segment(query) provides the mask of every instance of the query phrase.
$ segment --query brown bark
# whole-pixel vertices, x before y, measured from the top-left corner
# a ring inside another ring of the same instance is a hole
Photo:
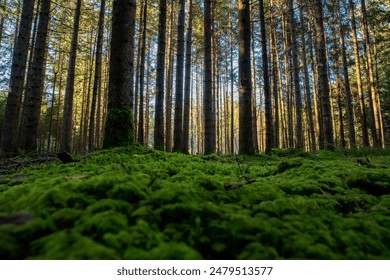
[[[164,65],[165,61],[166,38],[166,0],[161,0],[159,4],[159,16],[158,39],[157,69],[156,78],[156,93],[155,110],[156,108],[155,116],[154,139],[154,145],[156,149],[160,150],[164,150],[164,81],[165,69]]]
[[[22,136],[19,142],[20,147],[26,151],[34,151],[37,149],[38,139],[38,127],[40,118],[42,98],[43,97],[46,63],[46,59],[48,39],[49,13],[50,13],[50,0],[42,0],[39,19],[38,28],[31,70],[32,71],[31,76],[30,84],[27,85],[26,94],[24,104],[24,117],[20,127]]]
[[[17,34],[18,34],[16,43],[14,48],[13,55],[9,90],[5,112],[4,119],[5,120],[3,125],[1,147],[3,152],[6,156],[14,154],[17,150],[17,140],[19,120],[19,112],[21,104],[21,100],[25,75],[28,50],[35,1],[33,0],[24,0],[23,5],[22,13],[20,21],[20,27]]]
[[[77,6],[75,11],[73,27],[73,31],[70,56],[68,67],[67,81],[66,85],[64,106],[63,117],[62,134],[60,146],[60,152],[71,152],[72,123],[73,115],[73,101],[74,91],[75,75],[76,59],[78,43],[79,25],[81,9],[82,0],[77,0]]]

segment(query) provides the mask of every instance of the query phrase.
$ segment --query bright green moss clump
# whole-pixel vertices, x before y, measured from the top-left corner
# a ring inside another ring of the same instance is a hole
[[[134,146],[100,151],[87,156],[77,163],[44,165],[32,167],[2,175],[0,182],[0,220],[0,259],[390,259],[390,157],[387,152],[381,153],[363,151],[369,158],[369,165],[361,151],[326,151],[315,154],[306,153],[299,150],[274,150],[272,155],[237,156],[195,156],[165,153]],[[7,222],[5,216],[19,212],[34,214],[33,221],[18,225]]]

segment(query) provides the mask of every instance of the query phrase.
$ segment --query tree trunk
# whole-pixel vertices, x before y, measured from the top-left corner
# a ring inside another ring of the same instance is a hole
[[[270,44],[271,46],[272,73],[272,91],[273,101],[274,109],[273,107],[274,133],[274,139],[275,147],[279,147],[279,142],[280,144],[279,137],[280,130],[279,117],[279,101],[278,94],[279,96],[278,81],[279,74],[278,61],[278,53],[276,31],[276,23],[273,13],[272,15],[272,29],[270,38],[271,40]]]
[[[233,30],[230,9],[229,10],[229,38],[230,58],[230,92],[231,96],[230,121],[230,138],[231,154],[235,154],[234,137],[234,77],[233,56]]]
[[[139,79],[140,86],[139,97],[139,107],[138,130],[138,144],[145,145],[144,132],[144,124],[145,126],[144,117],[144,86],[145,68],[145,64],[146,42],[147,20],[147,0],[144,0],[142,31],[141,57],[140,60],[140,67],[139,72],[140,70]]]
[[[263,73],[264,87],[265,109],[265,119],[266,137],[265,152],[269,154],[274,146],[274,135],[273,131],[272,104],[272,99],[269,79],[268,60],[267,41],[266,37],[265,20],[264,7],[263,0],[259,0],[259,10],[261,29],[261,39],[262,51]]]
[[[348,66],[346,50],[344,30],[342,25],[341,16],[339,9],[339,0],[338,0],[336,9],[337,11],[337,16],[339,29],[341,57],[342,59],[342,65],[344,77],[344,83],[346,98],[346,108],[348,123],[348,128],[350,145],[351,149],[356,147],[355,124],[353,109],[352,99],[352,95],[350,86],[350,82],[348,70]]]
[[[185,0],[179,0],[178,28],[177,34],[178,38],[177,43],[176,66],[176,80],[175,101],[174,124],[174,140],[173,151],[178,152],[182,150],[183,138],[183,80],[184,58],[184,48],[185,42],[184,38],[185,22]]]
[[[296,121],[295,136],[295,147],[302,149],[304,148],[304,137],[302,123],[302,100],[300,84],[299,68],[298,57],[296,29],[295,16],[293,2],[293,0],[288,0],[289,10],[289,14],[291,33],[291,44],[292,56],[293,78],[294,88]]]
[[[215,113],[213,110],[212,78],[212,72],[211,43],[211,39],[212,31],[211,29],[213,20],[211,16],[211,0],[204,0],[204,4],[205,8],[204,13],[204,66],[204,94],[203,98],[204,120],[204,153],[209,154],[214,153],[216,148],[216,140]]]
[[[21,104],[21,100],[23,89],[23,85],[25,76],[26,66],[29,44],[35,0],[24,0],[23,4],[22,15],[20,21],[20,27],[18,31],[17,41],[14,48],[13,55],[9,91],[4,118],[1,147],[5,156],[9,156],[17,152],[17,142],[19,119],[19,112]]]
[[[75,11],[72,40],[71,47],[70,57],[68,67],[67,81],[66,85],[64,107],[63,116],[62,135],[60,149],[62,151],[70,152],[71,150],[70,143],[71,145],[72,128],[73,106],[74,87],[75,79],[75,75],[76,59],[78,43],[79,25],[81,10],[81,4],[82,0],[77,0],[77,6]]]
[[[136,4],[134,0],[126,1],[118,0],[114,0],[113,5],[112,31],[111,44],[108,102],[108,110],[106,120],[103,147],[106,148],[116,146],[124,146],[134,144],[134,134],[133,111],[132,105],[134,80],[134,46],[135,6]]]
[[[378,94],[376,86],[376,83],[374,75],[371,45],[370,37],[369,33],[367,20],[365,0],[361,0],[361,5],[362,19],[363,23],[362,25],[366,48],[366,52],[368,69],[369,89],[371,97],[370,103],[372,102],[371,106],[372,110],[371,114],[373,118],[374,125],[373,136],[374,142],[374,146],[382,146],[381,126],[380,121],[379,115],[380,109],[378,105]]]
[[[95,150],[95,117],[97,96],[101,90],[101,82],[102,54],[104,27],[105,4],[106,2],[105,0],[101,0],[98,28],[98,36],[96,46],[96,50],[95,73],[93,89],[91,107],[89,123],[89,131],[88,146],[88,150],[91,151]]]
[[[20,127],[22,136],[19,142],[20,147],[26,151],[34,151],[37,149],[38,137],[38,128],[41,110],[41,106],[44,88],[44,82],[45,78],[48,31],[50,7],[50,0],[42,0],[40,11],[39,22],[31,70],[31,78],[30,82],[27,86],[24,104],[24,117]]]
[[[362,130],[363,146],[369,147],[368,127],[367,123],[366,108],[364,98],[362,78],[359,51],[357,37],[357,31],[355,19],[354,9],[354,5],[353,0],[349,0],[349,8],[351,20],[352,33],[354,49],[355,65],[356,70],[357,86],[359,98],[360,111],[360,115]]]
[[[324,141],[320,145],[321,148],[330,149],[334,148],[333,129],[332,118],[331,114],[330,101],[329,89],[328,74],[328,62],[326,56],[325,32],[324,25],[322,0],[315,0],[314,7],[314,11],[316,23],[316,38],[317,48],[318,64],[317,62],[318,82],[319,86],[318,89],[321,102],[323,131],[324,135]]]
[[[188,16],[186,44],[186,57],[185,72],[184,103],[183,129],[183,138],[182,153],[188,153],[189,147],[189,141],[190,119],[190,106],[191,98],[190,100],[191,90],[191,70],[192,62],[191,64],[192,56],[192,0],[188,0]]]
[[[164,150],[164,81],[165,69],[164,65],[165,61],[166,37],[166,0],[160,0],[159,7],[159,16],[158,39],[157,68],[156,79],[156,87],[155,116],[154,139],[154,143],[155,149]]]
[[[173,40],[174,18],[174,4],[172,1],[170,12],[170,23],[168,39],[168,44],[167,67],[166,91],[166,109],[165,116],[166,120],[165,127],[165,149],[168,153],[172,151],[172,100],[173,78],[174,52],[173,47],[174,43]]]
[[[250,154],[254,153],[252,127],[252,95],[251,72],[251,59],[250,54],[251,38],[250,11],[249,0],[238,0],[239,16],[238,26],[239,30],[239,152],[245,154]]]
[[[302,54],[303,65],[304,77],[305,92],[306,106],[306,112],[309,130],[309,134],[310,146],[311,151],[315,151],[316,149],[316,142],[314,126],[312,106],[312,98],[310,88],[309,79],[309,75],[307,62],[306,47],[306,43],[304,34],[303,29],[304,31],[306,25],[304,21],[303,11],[301,6],[300,11],[301,23],[301,28]],[[301,5],[302,7],[302,0],[300,0]]]

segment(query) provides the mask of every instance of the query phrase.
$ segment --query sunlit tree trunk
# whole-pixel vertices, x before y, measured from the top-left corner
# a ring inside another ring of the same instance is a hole
[[[216,152],[216,134],[215,113],[213,110],[213,104],[212,81],[212,74],[211,41],[212,33],[211,26],[212,28],[211,6],[211,0],[204,0],[204,4],[205,8],[204,13],[204,66],[204,92],[203,99],[204,121],[204,154],[210,154]]]
[[[144,1],[142,29],[141,55],[139,73],[139,107],[138,130],[138,134],[137,136],[138,140],[138,144],[145,145],[144,133],[145,131],[144,127],[145,123],[144,118],[144,88],[145,68],[145,64],[146,42],[147,20],[148,2],[149,1],[145,0]]]
[[[60,146],[61,151],[71,152],[71,146],[73,110],[73,105],[74,87],[75,79],[76,57],[78,44],[79,26],[80,17],[82,0],[77,0],[77,5],[75,11],[74,21],[73,26],[73,31],[70,56],[68,67],[68,70],[66,86],[65,95],[62,130],[62,134]]]
[[[363,86],[361,70],[359,51],[358,43],[357,38],[357,31],[355,19],[354,3],[353,0],[349,0],[349,9],[351,20],[352,34],[354,50],[355,65],[356,71],[357,86],[359,98],[360,111],[360,115],[362,130],[363,146],[369,146],[368,127],[367,123],[366,108],[364,99]]]
[[[281,82],[279,78],[280,73],[279,73],[277,40],[276,31],[277,25],[274,13],[274,11],[271,15],[272,21],[272,25],[270,37],[271,54],[272,82],[272,87],[273,107],[274,135],[274,139],[275,147],[279,147],[280,143],[280,139],[279,134],[280,134],[279,109],[279,92],[278,83]],[[273,3],[271,0],[271,6]]]
[[[265,27],[265,20],[264,7],[263,0],[259,0],[259,11],[261,30],[262,59],[263,65],[264,92],[265,104],[265,119],[266,135],[266,139],[265,152],[269,154],[274,146],[274,135],[272,127],[273,123],[272,114],[272,103],[271,99],[272,99],[269,80],[268,63],[268,58],[267,43]]]
[[[95,121],[96,103],[99,93],[102,89],[101,83],[102,77],[101,78],[102,58],[103,37],[104,31],[104,26],[105,4],[105,0],[101,0],[101,4],[99,17],[98,30],[98,36],[96,46],[96,50],[95,57],[96,55],[95,68],[95,73],[93,89],[91,107],[89,122],[89,126],[88,149],[89,151],[93,151],[96,147],[95,146]]]
[[[294,9],[293,0],[288,0],[289,14],[291,33],[291,47],[292,57],[293,79],[294,88],[295,104],[296,123],[295,132],[295,147],[302,149],[304,148],[304,136],[302,124],[302,99],[300,82],[299,67],[298,58],[297,41],[296,28],[297,28]]]
[[[324,26],[323,11],[322,0],[315,0],[313,8],[314,8],[314,15],[316,23],[316,35],[317,51],[318,61],[317,65],[318,79],[318,90],[321,101],[323,132],[324,137],[324,141],[320,141],[320,148],[332,149],[334,147],[333,132],[333,128],[331,112],[330,101],[329,89],[328,74],[328,63],[326,55],[325,32]]]
[[[347,59],[345,39],[344,30],[342,25],[341,16],[339,9],[339,0],[337,2],[337,8],[336,6],[337,14],[337,18],[339,29],[339,33],[340,47],[342,62],[342,66],[344,78],[344,83],[346,98],[346,110],[348,122],[348,127],[350,146],[352,148],[356,147],[355,124],[353,109],[352,99],[352,95],[350,86],[350,82],[348,70],[348,64]]]
[[[190,100],[191,88],[191,76],[192,66],[191,62],[192,58],[192,15],[192,0],[188,0],[188,16],[186,42],[186,53],[185,76],[184,99],[183,129],[183,137],[182,153],[188,153],[189,147],[190,119],[190,106],[191,98]]]
[[[374,124],[373,136],[374,142],[374,146],[382,146],[381,139],[382,139],[381,132],[381,127],[379,115],[380,109],[378,105],[378,94],[376,86],[376,83],[374,75],[372,55],[372,50],[369,31],[368,28],[366,7],[365,0],[361,0],[361,5],[362,19],[363,23],[362,25],[365,42],[366,50],[367,62],[368,70],[369,88],[371,99],[370,98],[371,113]]]
[[[312,106],[312,98],[309,81],[309,76],[306,50],[307,52],[305,36],[303,31],[301,33],[302,49],[302,59],[304,75],[305,96],[306,104],[306,114],[309,130],[309,138],[311,152],[316,150],[316,140],[315,135],[313,115]],[[301,27],[301,31],[305,30],[306,25],[304,19],[302,7],[300,9]],[[300,0],[301,6],[303,1]]]
[[[170,21],[168,40],[168,45],[167,64],[166,62],[167,68],[166,91],[166,103],[165,101],[166,106],[165,119],[166,119],[165,124],[165,150],[169,153],[172,149],[172,91],[173,87],[174,57],[174,42],[173,38],[174,20],[175,15],[174,10],[174,2],[172,2],[170,8]]]

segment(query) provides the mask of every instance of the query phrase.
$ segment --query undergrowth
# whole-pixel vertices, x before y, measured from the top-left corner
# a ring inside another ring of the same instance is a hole
[[[137,147],[128,147],[100,151],[86,156],[78,162],[66,164],[56,163],[29,167],[0,176],[0,259],[390,259],[390,153],[360,150],[307,153],[297,150],[273,150],[272,155],[234,156],[195,156],[155,151]],[[17,224],[12,218],[16,214],[31,213],[35,219]]]

